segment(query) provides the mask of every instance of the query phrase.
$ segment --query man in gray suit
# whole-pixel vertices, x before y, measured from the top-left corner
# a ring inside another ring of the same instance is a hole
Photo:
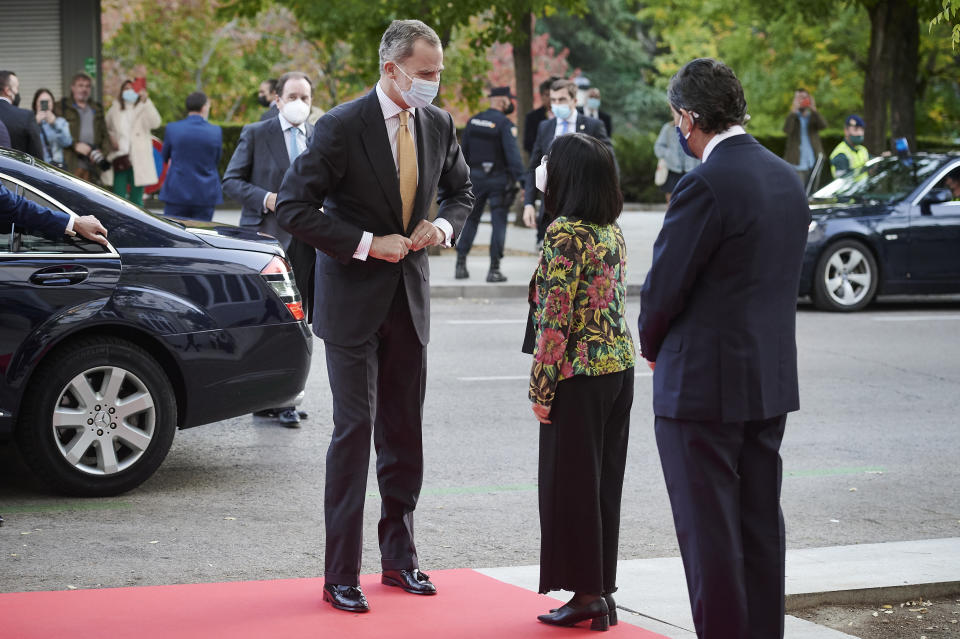
[[[312,101],[312,83],[304,73],[288,72],[277,81],[277,117],[247,125],[243,129],[235,151],[224,174],[223,193],[242,204],[240,225],[274,237],[278,240],[285,250],[292,266],[297,286],[304,301],[304,308],[310,309],[312,278],[315,259],[312,247],[296,241],[278,225],[275,211],[278,192],[285,173],[295,158],[306,149],[313,134],[313,128],[307,121]],[[283,425],[296,428],[306,415],[292,407],[281,407],[256,413],[260,416],[277,417]]]
[[[334,430],[326,460],[325,507],[326,543],[324,599],[340,610],[365,613],[369,606],[359,586],[364,506],[371,434],[375,442],[381,513],[378,529],[383,583],[419,595],[433,595],[437,589],[419,569],[414,537],[413,517],[423,478],[422,422],[426,375],[426,345],[429,340],[429,266],[426,247],[453,243],[473,205],[472,187],[450,114],[432,105],[443,68],[443,52],[438,34],[417,19],[392,22],[380,41],[380,79],[373,92],[334,108],[319,120],[310,149],[299,157],[285,177],[279,193],[278,216],[282,228],[318,249],[313,329],[324,342],[328,374],[333,397]],[[433,200],[440,202],[435,221],[427,220]]]

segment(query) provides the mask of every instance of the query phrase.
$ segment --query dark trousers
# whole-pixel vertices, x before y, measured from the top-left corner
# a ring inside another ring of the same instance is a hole
[[[630,415],[634,386],[634,369],[600,376],[575,376],[559,382],[550,414],[551,424],[541,424],[539,455],[539,497],[541,528],[541,567],[539,591],[566,590],[579,593],[604,594],[615,592],[622,485],[626,460]]]
[[[460,256],[466,256],[472,247],[478,227],[485,205],[489,200],[491,213],[492,231],[490,245],[490,253],[491,263],[497,265],[503,256],[509,203],[505,201],[505,189],[508,184],[506,175],[502,173],[487,175],[480,171],[471,171],[471,180],[473,184],[473,191],[476,198],[474,206],[463,227],[460,236],[457,241],[457,251]]]
[[[403,287],[399,284],[389,314],[377,333],[360,346],[347,346],[325,343],[328,374],[333,397],[334,430],[326,457],[325,514],[326,538],[325,581],[330,584],[357,585],[361,562],[363,512],[372,433],[377,456],[376,469],[382,503],[378,532],[383,569],[406,569],[419,568],[414,541],[413,516],[422,483],[423,467],[421,428],[426,376],[426,347],[421,344],[414,329]]]
[[[212,221],[215,206],[198,205],[200,206],[165,203],[164,208],[164,216],[188,219],[193,219],[203,221]]]
[[[686,577],[695,627],[699,639],[782,639],[784,631],[784,577],[785,543],[784,524],[780,503],[782,465],[779,450],[785,427],[786,414],[765,420],[728,423],[683,421],[657,416],[655,422],[656,438],[671,504]]]

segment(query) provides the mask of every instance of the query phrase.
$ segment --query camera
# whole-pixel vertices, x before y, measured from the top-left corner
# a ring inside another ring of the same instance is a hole
[[[89,157],[90,161],[96,164],[101,171],[106,171],[110,169],[112,165],[103,155],[99,149],[92,149],[88,157]]]
[[[49,100],[40,100],[39,103],[39,107],[41,111],[49,111],[50,107],[50,105]]]
[[[811,101],[809,97],[803,97],[799,102],[799,107],[802,109],[809,108],[811,105]]]

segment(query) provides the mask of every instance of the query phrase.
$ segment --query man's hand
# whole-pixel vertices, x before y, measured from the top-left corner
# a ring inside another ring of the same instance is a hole
[[[526,226],[533,229],[536,225],[536,211],[534,206],[530,204],[524,205],[523,214],[523,221]]]
[[[91,215],[76,217],[73,227],[74,232],[87,239],[105,246],[108,244],[106,237],[108,232],[96,217]]]
[[[377,259],[395,263],[403,259],[411,249],[412,242],[410,238],[397,234],[392,234],[385,236],[373,237],[369,252],[369,256]]]
[[[92,149],[90,145],[82,142],[76,142],[74,145],[74,149],[77,154],[84,156],[88,156]]]
[[[272,193],[272,192],[267,195],[265,204],[268,210],[275,213],[276,207],[277,193]]]
[[[552,424],[551,420],[549,419],[549,415],[551,410],[551,406],[544,406],[537,403],[532,404],[532,409],[538,421],[544,424]]]
[[[439,245],[443,244],[446,238],[444,232],[427,220],[421,220],[410,235],[411,245],[410,250],[417,251],[428,246]]]

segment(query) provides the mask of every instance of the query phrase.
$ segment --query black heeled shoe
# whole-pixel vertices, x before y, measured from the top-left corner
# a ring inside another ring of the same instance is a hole
[[[564,626],[572,626],[578,623],[590,619],[591,623],[590,629],[597,631],[607,631],[609,627],[609,611],[604,597],[600,597],[590,603],[579,607],[574,607],[569,604],[564,605],[552,613],[538,616],[538,620],[549,625]]]
[[[603,595],[608,607],[608,618],[610,627],[618,624],[618,620],[615,600],[611,594]],[[549,613],[554,613],[559,609],[551,609]]]

